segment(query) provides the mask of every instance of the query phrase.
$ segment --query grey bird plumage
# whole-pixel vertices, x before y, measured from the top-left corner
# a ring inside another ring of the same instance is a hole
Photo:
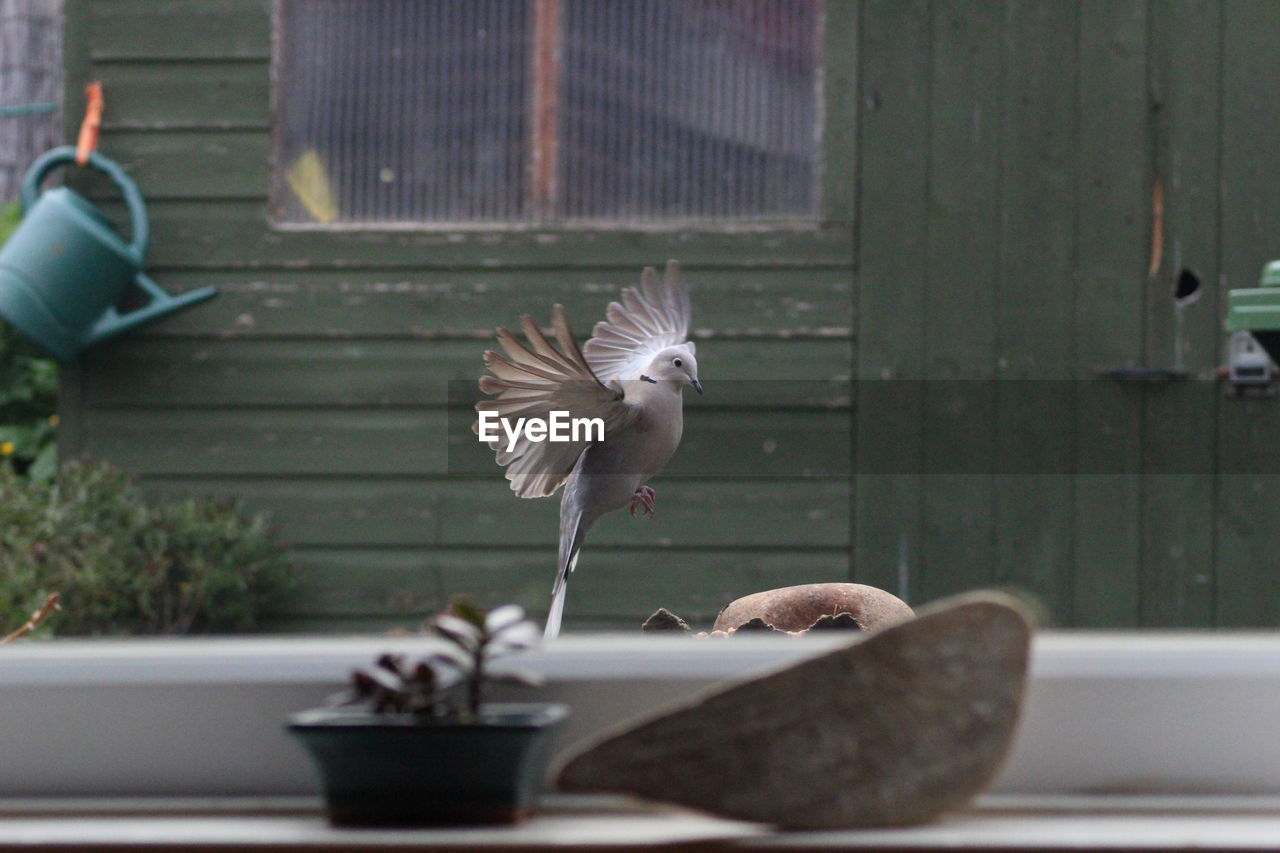
[[[602,418],[604,425],[604,441],[535,442],[521,436],[510,448],[506,439],[490,443],[515,493],[524,498],[550,496],[563,484],[557,566],[545,636],[558,636],[569,574],[574,570],[587,531],[603,515],[629,506],[652,514],[654,493],[644,484],[662,469],[679,444],[682,432],[682,389],[690,384],[701,394],[694,344],[688,340],[691,302],[678,263],[669,261],[661,279],[652,267],[644,269],[639,288],[623,288],[620,302],[611,302],[587,343],[579,350],[561,305],[555,305],[552,314],[553,345],[528,315],[520,319],[528,347],[502,326],[496,331],[503,353],[487,351],[483,359],[490,374],[480,378],[480,390],[495,397],[476,403],[477,411],[493,411],[503,418],[545,418],[553,411],[568,411],[572,417]]]

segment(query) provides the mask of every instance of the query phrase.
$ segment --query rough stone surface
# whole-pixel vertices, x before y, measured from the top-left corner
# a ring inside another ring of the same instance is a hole
[[[1029,616],[1009,597],[986,593],[936,605],[912,620],[873,634],[859,634],[852,644],[749,681],[713,691],[696,700],[596,740],[567,759],[558,771],[558,785],[566,791],[623,793],[686,806],[727,817],[765,822],[788,828],[848,828],[920,824],[964,805],[993,778],[1009,749],[1023,698],[1031,632]]]
[[[821,617],[849,613],[864,630],[877,630],[906,621],[914,615],[912,609],[898,597],[878,588],[856,583],[823,583],[787,587],[760,592],[737,599],[724,608],[717,618],[713,630],[731,630],[757,618],[779,630],[796,632],[810,629]]]
[[[662,632],[671,631],[691,633],[691,629],[685,620],[664,608],[658,608],[643,624],[641,629],[645,632]]]
[[[819,618],[809,629],[810,631],[835,630],[864,630],[853,615],[847,612],[843,612],[835,615],[825,615]]]
[[[758,617],[750,620],[740,625],[736,626],[735,632],[740,631],[747,632],[756,631],[773,632],[777,630],[771,625]]]

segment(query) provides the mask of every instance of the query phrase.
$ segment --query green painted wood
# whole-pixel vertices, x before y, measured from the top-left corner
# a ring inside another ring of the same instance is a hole
[[[78,123],[64,118],[71,116],[83,116],[85,107],[85,86],[91,79],[90,55],[92,40],[89,18],[93,0],[64,0],[63,7],[64,20],[63,33],[63,88],[62,109],[64,142],[75,144],[79,128]]]
[[[85,86],[92,80],[89,56],[92,44],[89,15],[94,0],[64,0],[63,57],[63,86],[62,113],[64,117],[83,116],[85,108]],[[85,417],[84,374],[79,364],[63,365],[60,370],[58,404],[59,425],[57,432],[58,447],[61,459],[76,458],[91,452],[94,437],[89,434]],[[75,144],[79,130],[78,123],[64,118],[63,125],[64,143]]]
[[[1075,390],[1076,466],[1072,513],[1074,536],[1071,611],[1074,625],[1137,625],[1140,609],[1139,567],[1141,558],[1140,499],[1141,438],[1143,390],[1140,386],[1096,378],[1096,371],[1143,364],[1143,301],[1149,254],[1143,245],[1150,233],[1151,192],[1147,98],[1147,5],[1124,0],[1080,4],[1080,100],[1080,133],[1075,260],[1077,273],[1074,306],[1076,371],[1081,380]]]
[[[271,0],[95,0],[87,5],[85,17],[91,32],[91,56],[96,61],[165,59],[183,61],[191,60],[262,59],[269,57],[271,36]]]
[[[992,480],[995,390],[990,381],[994,370],[996,281],[999,258],[999,87],[991,84],[1001,76],[1003,10],[995,2],[977,6],[957,0],[933,4],[931,27],[933,38],[930,75],[929,180],[927,279],[923,317],[924,374],[932,380],[924,400],[922,507],[924,520],[920,548],[919,596],[928,600],[992,584],[993,576]]]
[[[1280,257],[1280,174],[1280,138],[1259,131],[1280,111],[1280,92],[1269,83],[1264,51],[1280,28],[1280,7],[1270,3],[1233,1],[1223,4],[1222,81],[1220,258],[1223,289],[1253,286],[1265,261]],[[1218,409],[1217,452],[1219,471],[1218,488],[1215,516],[1216,592],[1216,622],[1222,626],[1274,625],[1280,622],[1280,543],[1280,476],[1280,411],[1275,400],[1223,400]],[[1219,301],[1219,318],[1225,305]]]
[[[1160,0],[1152,6],[1152,89],[1160,109],[1155,113],[1157,174],[1164,188],[1164,255],[1149,288],[1145,322],[1148,363],[1160,365],[1174,362],[1177,325],[1171,290],[1183,267],[1195,272],[1203,283],[1199,302],[1182,309],[1181,365],[1201,375],[1218,365],[1222,346],[1219,276],[1219,136],[1203,132],[1206,126],[1219,127],[1221,114],[1222,4],[1197,0]],[[1162,626],[1214,625],[1214,439],[1217,410],[1223,396],[1211,381],[1151,388],[1146,392],[1143,430],[1142,557],[1142,624]]]
[[[639,622],[659,607],[667,607],[707,631],[719,611],[734,599],[760,591],[796,584],[839,581],[849,576],[846,549],[774,552],[717,550],[713,553],[608,549],[589,551],[585,547],[569,588],[567,608],[572,607],[579,618],[630,616]],[[547,550],[536,573],[526,585],[531,588],[539,587],[543,606],[549,600],[549,577],[544,566],[554,566],[554,553]],[[474,577],[464,566],[456,564],[440,573],[446,588],[461,587]],[[516,570],[521,577],[529,570],[521,568]]]
[[[107,145],[111,158],[125,168],[149,201],[163,199],[216,198],[222,199],[251,198],[259,199],[265,195],[268,184],[271,155],[269,135],[260,131],[222,131],[212,130],[199,133],[161,133],[153,131],[117,131],[110,134]]]
[[[348,477],[151,479],[144,482],[149,492],[165,498],[195,495],[244,499],[247,509],[270,511],[284,541],[299,548],[512,547],[553,547],[558,531],[559,494],[547,499],[517,499],[496,464],[488,476],[473,478]],[[652,518],[630,518],[625,512],[606,517],[592,530],[590,541],[601,546],[731,548],[835,548],[849,545],[846,521],[848,483],[844,480],[764,480],[742,481],[668,479],[658,476],[653,483],[658,493],[658,513]]]
[[[796,477],[848,477],[851,448],[848,413],[836,410],[808,411],[780,410],[755,414],[742,411],[720,411],[690,407],[685,414],[685,430],[680,447],[665,470],[668,474],[686,476],[791,478]]]
[[[506,602],[520,603],[537,619],[546,613],[554,569],[554,549],[407,549],[391,551],[328,549],[298,552],[301,588],[281,611],[284,617],[390,617],[416,621],[442,608],[453,594],[465,594],[485,606]],[[835,581],[847,575],[847,551],[840,549],[788,552],[715,550],[705,551],[635,549],[587,545],[570,583],[566,611],[568,629],[573,629],[576,619],[629,619],[637,625],[658,607],[667,607],[707,628],[721,608],[736,598],[762,590],[799,583]]]
[[[228,476],[278,476],[301,475],[366,476],[445,474],[449,470],[450,450],[447,413],[441,409],[337,410],[255,408],[224,410],[92,410],[82,415],[91,438],[89,452],[138,475]]]
[[[87,364],[86,396],[81,404],[98,408],[223,408],[237,406],[326,406],[330,407],[441,406],[464,394],[478,400],[477,379],[484,373],[482,353],[497,343],[483,340],[348,340],[276,339],[228,340],[157,337],[132,340],[101,347]],[[847,374],[850,346],[843,340],[818,340],[799,343],[781,340],[748,341],[711,339],[699,346],[700,372],[706,392],[701,398],[687,391],[688,407],[760,409],[791,408],[848,408],[851,390]]]
[[[1081,5],[1070,2],[1021,3],[1011,0],[1005,4],[1003,47],[1006,72],[1001,120],[1001,272],[997,287],[998,376],[1002,379],[997,403],[996,460],[1001,469],[1044,472],[1070,471],[1072,450],[1071,435],[1060,426],[1073,421],[1073,399],[1045,380],[1072,378],[1074,371],[1071,321],[1074,296],[1075,211],[1078,147],[1078,68],[1075,62]],[[1072,581],[1072,483],[1069,475],[1051,473],[998,476],[995,483],[996,579],[1039,597],[1057,623],[1070,622]]]
[[[929,43],[929,3],[870,0],[863,5],[862,36],[860,175],[858,254],[857,372],[855,518],[855,579],[912,598],[919,590],[901,581],[919,570],[921,517],[919,469],[922,432],[920,396],[887,394],[877,383],[921,378],[924,325],[928,136],[928,54],[918,48]],[[885,456],[900,460],[898,473],[869,473],[885,468]]]
[[[562,270],[611,268],[633,270],[674,257],[693,268],[705,266],[775,270],[802,267],[849,267],[852,251],[846,226],[728,227],[721,229],[623,230],[605,229],[582,231],[511,229],[471,230],[397,228],[382,230],[346,228],[278,229],[269,225],[265,202],[226,200],[192,201],[158,199],[148,206],[152,230],[151,268],[310,270],[370,267],[384,270],[537,268]],[[109,150],[105,133],[103,150]]]
[[[68,0],[66,115],[82,114],[84,82],[104,79],[108,103],[103,150],[126,164],[142,186],[154,223],[153,273],[171,291],[219,284],[219,300],[95,352],[63,373],[61,445],[66,457],[92,452],[146,475],[149,488],[244,493],[255,506],[274,507],[297,539],[309,585],[277,627],[407,626],[470,583],[493,603],[514,595],[540,613],[548,595],[556,502],[512,498],[489,454],[464,433],[470,416],[441,410],[448,378],[473,383],[493,326],[564,301],[581,337],[641,266],[679,257],[690,270],[706,397],[689,395],[685,445],[659,479],[659,518],[602,521],[570,592],[570,625],[633,628],[654,600],[709,617],[732,595],[787,583],[855,577],[896,591],[905,565],[915,601],[989,581],[1026,588],[1045,600],[1058,624],[1269,625],[1280,621],[1280,401],[1224,399],[1212,381],[1141,387],[1083,380],[1098,366],[1170,364],[1175,323],[1166,293],[1182,265],[1199,272],[1207,295],[1185,313],[1185,366],[1207,373],[1220,361],[1224,291],[1255,282],[1261,263],[1280,256],[1280,141],[1266,131],[1280,110],[1269,59],[1280,13],[1270,0],[1179,0],[969,3],[927,0],[828,3],[822,226],[629,230],[284,230],[269,223],[269,3],[265,0]],[[1163,254],[1157,275],[1147,278],[1154,183],[1164,186]],[[515,544],[494,548],[495,525]]]
[[[525,312],[548,324],[552,304],[562,302],[578,338],[585,338],[623,287],[637,285],[642,266],[664,263],[662,253],[655,252],[631,265],[616,268],[566,269],[431,270],[424,261],[417,269],[383,270],[334,268],[322,270],[204,271],[153,270],[153,277],[174,293],[211,285],[221,288],[217,299],[142,330],[142,336],[204,336],[222,339],[267,337],[350,338],[394,337],[491,339],[495,325],[516,327]],[[695,340],[711,337],[771,337],[784,339],[849,338],[853,326],[849,269],[782,268],[778,270],[711,268],[685,263],[691,289]]]
[[[824,179],[823,220],[849,222],[853,256],[851,267],[844,270],[850,294],[850,326],[853,331],[855,320],[853,313],[858,303],[856,270],[859,233],[859,149],[862,120],[862,89],[860,77],[862,65],[861,38],[862,4],[857,2],[843,5],[837,15],[827,14],[824,21],[827,35],[825,66],[830,65],[829,83],[824,83],[824,138],[823,147]],[[856,535],[858,511],[854,480],[847,491],[845,502],[849,573],[846,578],[852,581],[856,556]],[[850,450],[850,471],[856,473],[857,451],[857,410],[851,407],[849,415]],[[859,356],[855,345],[850,347],[848,376],[857,378]],[[833,62],[833,50],[847,59]]]
[[[829,479],[742,481],[668,480],[660,475],[651,482],[658,494],[657,512],[652,519],[632,518],[621,512],[605,517],[592,529],[588,542],[606,545],[723,548],[750,547],[796,549],[848,547],[848,532],[846,524],[849,487],[846,479]],[[441,544],[454,546],[500,539],[517,545],[553,545],[558,529],[559,496],[545,500],[523,500],[515,497],[497,475],[481,484],[466,483],[443,490],[438,506]]]
[[[486,475],[494,469],[493,454],[470,433],[471,412],[411,407],[383,409],[294,408],[94,410],[83,416],[92,439],[89,451],[143,476],[293,476]],[[687,411],[683,443],[666,468],[664,476],[739,478],[848,477],[849,442],[848,415],[837,410],[750,412],[707,408]]]
[[[95,62],[90,72],[103,83],[104,97],[108,105],[103,114],[103,151],[108,150],[109,131],[138,129],[171,130],[259,129],[264,132],[270,128],[270,107],[269,64],[261,59],[219,61],[176,59],[167,61]],[[166,37],[163,32],[152,30],[150,36],[163,41]]]
[[[840,4],[844,7],[828,7],[824,25],[823,82],[823,108],[824,112],[822,150],[823,169],[821,209],[823,221],[849,224],[849,239],[853,239],[852,229],[857,209],[857,188],[856,183],[858,131],[859,4],[855,2]]]

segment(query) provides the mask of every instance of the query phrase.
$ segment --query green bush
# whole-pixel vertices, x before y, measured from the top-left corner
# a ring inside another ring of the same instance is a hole
[[[46,481],[53,477],[57,467],[55,439],[58,368],[55,361],[46,357],[0,320],[0,459],[7,461],[17,472],[38,481]],[[0,246],[7,239],[21,216],[16,203],[0,204]]]
[[[43,482],[29,480],[0,464],[0,625],[20,625],[53,591],[62,595],[62,611],[50,620],[50,630],[61,635],[133,635],[247,631],[259,626],[263,616],[290,590],[294,578],[265,514],[247,514],[236,500],[188,499],[169,502],[148,502],[128,476],[106,463],[67,462],[54,480]]]
[[[0,244],[4,243],[15,229],[21,218],[21,208],[19,202],[13,201],[0,204]]]

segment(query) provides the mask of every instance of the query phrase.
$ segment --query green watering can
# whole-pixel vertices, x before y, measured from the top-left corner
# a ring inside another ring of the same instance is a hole
[[[93,204],[66,186],[40,194],[40,183],[55,168],[75,161],[75,148],[66,145],[47,152],[34,162],[23,179],[21,190],[24,217],[8,241],[0,247],[0,315],[33,342],[63,362],[72,361],[81,350],[214,297],[218,288],[209,286],[173,297],[142,272],[148,243],[148,222],[140,191],[119,165],[94,151],[88,165],[107,174],[121,190],[130,213],[132,242],[127,244]],[[121,314],[115,307],[134,284],[150,297],[148,304]]]

